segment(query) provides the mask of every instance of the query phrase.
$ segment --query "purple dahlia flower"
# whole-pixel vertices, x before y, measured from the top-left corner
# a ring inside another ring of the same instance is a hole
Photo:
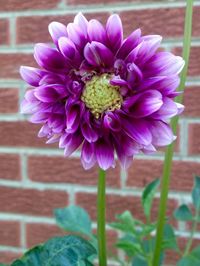
[[[54,47],[41,43],[35,45],[34,56],[40,68],[22,66],[20,72],[23,79],[34,88],[27,91],[22,106],[22,112],[32,115],[29,121],[43,124],[38,136],[48,138],[47,143],[59,142],[59,147],[64,149],[65,156],[71,155],[77,148],[81,147],[81,160],[85,169],[89,169],[97,162],[100,167],[105,170],[115,165],[114,157],[116,153],[123,168],[129,166],[135,154],[141,151],[148,154],[156,151],[157,147],[170,144],[175,138],[168,123],[170,118],[179,114],[183,109],[183,105],[172,101],[179,93],[175,91],[179,84],[179,74],[184,65],[183,59],[168,52],[157,51],[161,41],[161,36],[157,35],[142,36],[140,28],[136,30],[123,40],[123,30],[121,21],[118,15],[114,14],[109,17],[105,27],[98,21],[94,19],[89,21],[80,13],[75,17],[74,22],[66,26],[57,22],[52,22],[49,26],[49,31],[55,45]]]

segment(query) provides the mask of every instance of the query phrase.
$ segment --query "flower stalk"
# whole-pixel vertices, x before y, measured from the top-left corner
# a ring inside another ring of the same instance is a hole
[[[170,175],[172,166],[172,162],[174,150],[174,143],[173,143],[167,147],[165,154],[164,167],[163,172],[163,176],[161,184],[161,192],[159,210],[158,218],[158,222],[156,234],[156,238],[154,254],[153,261],[153,266],[159,266],[160,257],[161,253],[164,228],[166,216],[167,202],[169,189],[170,179]],[[183,48],[183,58],[185,61],[185,65],[182,71],[181,76],[180,84],[178,90],[179,91],[184,91],[187,74],[188,65],[190,52],[191,39],[192,25],[193,1],[194,0],[187,0],[186,14],[185,19],[184,35]],[[175,135],[176,134],[179,117],[177,116],[172,119],[171,124],[172,129]],[[183,93],[176,98],[178,103],[182,103],[183,97]]]
[[[98,247],[99,265],[102,266],[107,266],[107,261],[106,242],[106,177],[106,171],[100,168],[99,171],[98,187],[97,204],[97,229]]]

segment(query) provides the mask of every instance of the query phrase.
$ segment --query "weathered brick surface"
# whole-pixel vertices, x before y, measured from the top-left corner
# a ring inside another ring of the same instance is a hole
[[[0,113],[14,113],[18,112],[18,89],[12,89],[4,88],[0,88]]]
[[[60,191],[54,191],[48,190],[42,191],[31,189],[20,189],[4,187],[0,187],[0,212],[7,212],[20,213],[29,215],[42,216],[52,216],[54,208],[63,207],[67,205],[68,201],[67,193]]]
[[[40,243],[42,243],[46,241],[50,238],[57,236],[61,236],[66,234],[65,232],[60,229],[55,225],[46,224],[36,223],[29,223],[27,224],[26,225],[26,239],[28,248],[30,248]]]
[[[20,10],[39,9],[46,9],[55,8],[59,5],[60,1],[61,0],[47,0],[49,1],[43,0],[36,0],[32,1],[22,0],[11,0],[3,1],[5,0],[0,0],[0,11],[16,11]]]
[[[0,257],[1,263],[8,263],[8,264],[12,263],[15,259],[19,258],[22,254],[20,253],[9,251],[0,251]]]
[[[183,113],[183,116],[190,117],[197,117],[197,119],[200,115],[200,107],[199,103],[200,93],[200,87],[192,87],[190,88],[186,88],[184,94],[184,101],[185,109]]]
[[[200,63],[198,59],[199,59],[200,55],[200,47],[191,47],[190,58],[189,62],[188,75],[191,76],[196,76],[200,75]],[[180,47],[176,47],[178,48],[173,49],[173,52],[178,55],[182,55],[181,54],[182,49]]]
[[[153,179],[161,177],[162,173],[162,170],[163,162],[159,160],[135,160],[133,164],[131,166],[128,172],[127,186],[142,187],[143,187],[148,183],[152,181]],[[200,173],[200,163],[196,162],[182,161],[174,161],[173,164],[171,175],[171,184],[170,186],[171,190],[184,191],[190,191],[193,185],[193,176],[195,175],[199,175]]]
[[[200,153],[200,123],[198,124],[190,124],[189,127],[189,139],[188,137],[189,145],[189,154],[194,155],[199,155]],[[198,174],[200,175],[200,169]]]
[[[62,23],[66,25],[71,22],[73,22],[74,16],[75,15],[66,15],[64,16],[41,16],[23,17],[19,17],[17,20],[17,43],[27,43],[48,42],[52,42],[52,40],[48,31],[48,27],[49,23],[53,21],[57,21]],[[85,16],[89,19],[95,18],[103,22],[105,22],[108,16],[108,13],[93,13]]]
[[[0,53],[1,70],[0,73],[0,79],[5,79],[20,78],[19,71],[20,66],[23,65],[36,66],[36,63],[34,62],[33,55],[24,53],[25,54],[18,53],[8,54]]]
[[[6,19],[0,19],[0,45],[10,44],[9,43],[9,21]]]
[[[11,246],[19,247],[20,245],[20,223],[16,221],[0,221],[0,245]]]
[[[141,203],[141,199],[139,198],[140,197],[124,195],[126,196],[116,195],[107,195],[106,202],[107,200],[107,218],[106,218],[108,222],[114,221],[117,214],[120,214],[126,210],[129,210],[136,218],[144,220],[144,216]],[[89,213],[90,214],[92,219],[96,221],[96,195],[91,193],[86,193],[80,192],[76,194],[76,203],[81,206],[85,208]],[[171,215],[173,210],[177,207],[177,204],[175,200],[170,200],[168,204],[168,215]],[[157,216],[158,206],[158,202],[159,201],[155,200],[155,203],[152,209],[152,219],[155,219]]]
[[[63,157],[53,157],[31,156],[28,163],[29,169],[29,178],[34,181],[41,182],[52,182],[50,183],[58,182],[65,183],[63,182],[82,185],[92,185],[97,186],[97,181],[98,171],[97,167],[90,169],[92,170],[85,171],[82,166],[79,159],[67,159]],[[120,170],[118,165],[116,168],[108,171],[106,181],[107,179],[107,186],[116,187],[120,187]],[[54,167],[51,166],[54,165]],[[76,169],[76,171],[73,170]]]
[[[55,144],[50,144],[48,145],[44,143],[46,142],[45,138],[38,138],[37,135],[41,125],[38,125],[27,122],[0,122],[0,145],[3,146],[27,147],[39,147],[50,148],[57,147],[57,145]]]
[[[20,159],[19,155],[11,154],[2,154],[4,153],[0,154],[0,179],[15,180],[20,180],[21,178],[21,170]]]

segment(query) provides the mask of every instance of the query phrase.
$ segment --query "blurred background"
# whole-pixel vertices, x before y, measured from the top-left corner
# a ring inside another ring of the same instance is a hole
[[[57,149],[57,145],[46,145],[44,139],[37,138],[38,126],[28,123],[26,117],[20,114],[19,107],[27,87],[24,82],[20,79],[19,70],[20,65],[36,66],[32,55],[34,42],[50,42],[47,26],[53,20],[66,24],[72,21],[75,14],[81,10],[88,19],[95,18],[104,23],[111,13],[118,13],[122,19],[126,36],[136,28],[140,27],[143,34],[159,34],[163,36],[162,49],[180,55],[181,51],[184,21],[185,1],[139,0],[126,1],[120,0],[39,0],[0,0],[0,262],[8,263],[23,253],[26,249],[47,239],[52,236],[64,234],[55,225],[52,210],[57,207],[63,207],[69,204],[78,204],[87,209],[95,223],[96,215],[96,192],[97,168],[85,172],[80,164],[78,151],[69,159],[63,158],[63,151]],[[200,19],[200,1],[196,0],[194,5],[192,46],[186,90],[184,97],[185,110],[180,120],[171,183],[168,208],[168,215],[181,203],[191,203],[189,193],[193,184],[194,175],[200,175]],[[162,175],[163,151],[160,152],[152,156],[138,155],[127,172],[121,171],[119,166],[107,173],[107,202],[108,206],[107,217],[108,222],[114,221],[115,214],[128,209],[137,217],[142,218],[140,196],[144,185]],[[190,225],[174,222],[182,244],[186,243]],[[117,236],[112,230],[108,230],[109,245],[110,249]],[[175,255],[171,254],[166,259],[166,265],[174,265],[176,260]],[[156,200],[153,210],[152,217],[156,217],[158,200]],[[196,233],[194,240],[200,244],[200,234]]]

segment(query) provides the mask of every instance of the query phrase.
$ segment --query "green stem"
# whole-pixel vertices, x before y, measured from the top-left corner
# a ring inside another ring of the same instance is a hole
[[[153,261],[153,266],[159,266],[159,262],[161,253],[161,247],[163,238],[163,234],[166,216],[167,203],[168,195],[170,180],[170,176],[172,164],[172,160],[174,151],[174,143],[173,143],[167,147],[165,154],[164,167],[163,172],[163,176],[161,184],[161,192],[159,208],[158,221],[154,254]],[[183,91],[184,89],[186,80],[188,65],[190,50],[191,39],[192,23],[193,0],[187,0],[186,14],[185,21],[184,35],[183,50],[183,58],[185,61],[185,65],[182,71],[181,76],[181,80],[180,85],[177,91]],[[174,134],[176,134],[177,130],[178,121],[179,117],[177,116],[171,120],[171,124]],[[181,103],[183,99],[183,95],[177,96],[177,102]]]
[[[104,170],[100,169],[99,172],[98,186],[97,205],[97,213],[98,211],[97,218],[97,225],[98,245],[98,250],[99,262],[99,266],[107,266],[107,262],[106,245],[106,224],[105,220],[106,214],[106,178],[105,180],[106,173]]]

